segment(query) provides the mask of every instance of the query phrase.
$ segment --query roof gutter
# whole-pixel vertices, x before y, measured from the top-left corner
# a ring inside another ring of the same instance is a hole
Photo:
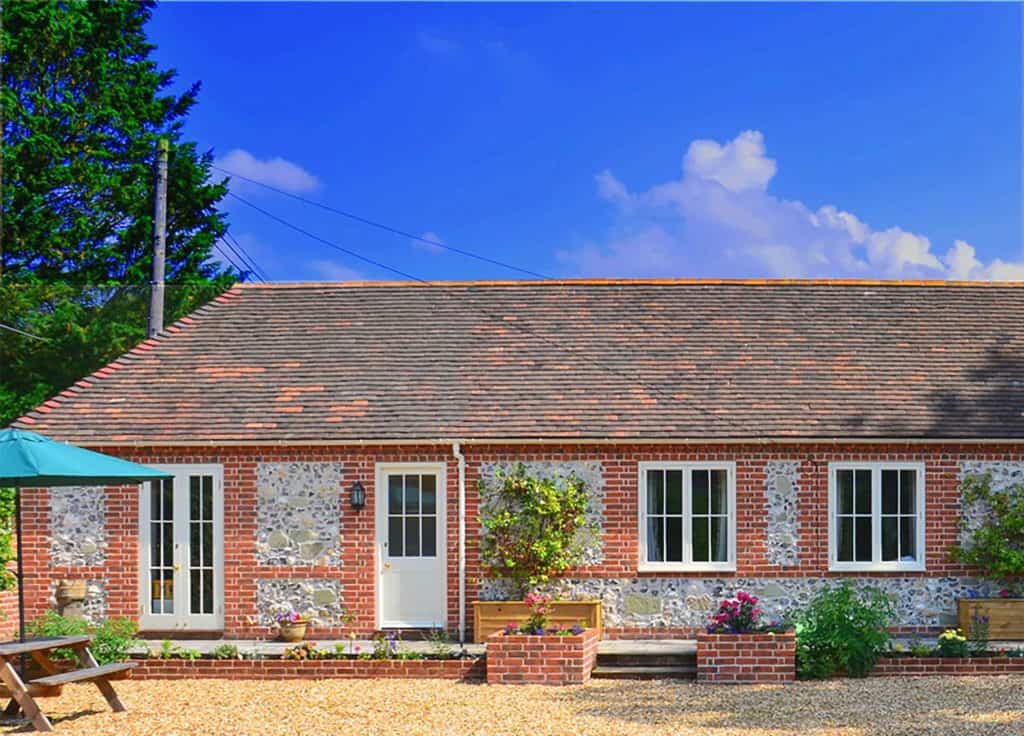
[[[1024,437],[1012,438],[922,438],[878,437],[727,437],[700,438],[688,437],[669,438],[614,437],[599,437],[476,438],[334,439],[216,439],[160,440],[131,439],[119,440],[67,440],[81,447],[312,447],[338,446],[359,447],[375,446],[472,445],[710,445],[736,444],[770,445],[811,444],[897,444],[920,445],[943,444],[1024,444]]]

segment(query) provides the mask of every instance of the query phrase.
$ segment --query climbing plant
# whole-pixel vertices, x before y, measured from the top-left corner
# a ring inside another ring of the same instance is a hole
[[[480,481],[480,496],[488,500],[481,511],[481,523],[486,533],[482,541],[481,549],[486,568],[491,575],[511,581],[520,595],[525,595],[532,587],[543,584],[582,561],[585,547],[580,539],[597,534],[596,526],[585,519],[589,498],[584,482],[573,475],[559,479],[540,478],[529,475],[521,462],[510,472],[498,470],[491,484]]]

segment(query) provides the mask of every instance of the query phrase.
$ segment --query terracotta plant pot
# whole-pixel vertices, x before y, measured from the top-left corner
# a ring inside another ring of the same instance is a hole
[[[308,620],[301,620],[292,623],[282,622],[278,624],[279,628],[280,637],[284,642],[295,643],[300,642],[305,639]]]

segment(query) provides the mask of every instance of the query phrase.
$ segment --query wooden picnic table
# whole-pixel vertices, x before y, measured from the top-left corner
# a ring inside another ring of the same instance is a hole
[[[95,682],[113,711],[120,712],[126,710],[109,681],[126,676],[135,663],[128,662],[99,665],[89,650],[91,636],[78,636],[38,638],[19,642],[0,643],[0,679],[9,691],[11,700],[3,713],[10,717],[22,710],[38,731],[51,732],[53,728],[49,720],[36,703],[36,698],[58,696],[64,684],[76,682]],[[51,658],[50,653],[57,649],[70,649],[74,651],[81,667],[67,672]],[[28,654],[46,675],[25,682],[15,662],[22,659]]]

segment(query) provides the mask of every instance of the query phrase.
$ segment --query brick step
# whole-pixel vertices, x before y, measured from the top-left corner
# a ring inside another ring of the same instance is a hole
[[[680,679],[695,680],[697,675],[696,665],[659,666],[655,665],[635,666],[598,665],[592,672],[592,678],[597,679]]]
[[[668,654],[613,653],[612,653],[598,653],[597,664],[618,667],[642,667],[646,666],[667,667],[696,667],[696,653]]]

